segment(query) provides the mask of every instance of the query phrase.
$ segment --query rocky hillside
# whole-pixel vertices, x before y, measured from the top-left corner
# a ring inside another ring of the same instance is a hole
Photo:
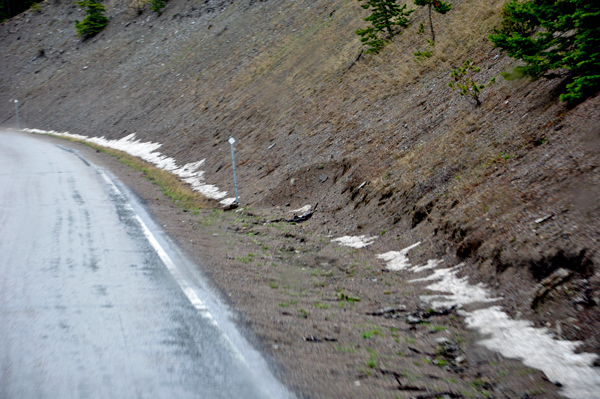
[[[426,22],[426,9],[415,11],[410,27],[378,55],[363,55],[356,29],[364,26],[365,12],[355,0],[205,0],[170,0],[160,17],[132,0],[106,0],[110,23],[104,31],[88,41],[77,38],[73,22],[84,14],[72,1],[46,0],[38,11],[28,11],[0,25],[0,124],[16,126],[13,100],[19,98],[21,126],[118,139],[134,132],[139,139],[163,143],[162,152],[184,163],[206,159],[206,181],[232,192],[228,137],[235,136],[241,202],[260,208],[320,204],[314,220],[319,231],[334,236],[369,234],[404,246],[421,240],[429,256],[451,256],[470,265],[474,281],[484,281],[511,300],[507,312],[526,316],[538,325],[554,326],[557,320],[569,320],[559,333],[566,338],[584,341],[583,351],[600,353],[598,298],[600,294],[600,169],[600,99],[597,95],[570,109],[558,99],[566,82],[557,80],[507,82],[498,75],[518,64],[493,47],[486,36],[500,23],[501,0],[456,0],[450,13],[434,16],[437,41],[431,57],[416,61],[413,52],[428,50],[425,34],[417,33],[419,22]],[[482,68],[476,79],[484,82],[497,75],[498,81],[483,92],[481,107],[474,106],[448,88],[449,74],[469,58]],[[569,289],[545,291],[540,298],[539,283],[561,268],[568,271]]]

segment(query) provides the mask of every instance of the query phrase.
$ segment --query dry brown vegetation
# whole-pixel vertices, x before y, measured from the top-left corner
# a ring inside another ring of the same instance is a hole
[[[213,209],[218,206],[217,201],[208,198],[198,192],[191,189],[190,185],[184,182],[172,173],[158,168],[153,165],[127,153],[95,144],[90,142],[50,134],[51,136],[82,144],[95,149],[99,152],[104,153],[116,158],[120,162],[141,173],[147,179],[157,185],[165,196],[171,199],[174,205],[187,211],[197,211],[201,209]]]

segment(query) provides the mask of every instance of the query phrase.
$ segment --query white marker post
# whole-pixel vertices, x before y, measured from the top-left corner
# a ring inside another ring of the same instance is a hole
[[[233,167],[233,172],[235,191],[236,203],[239,204],[238,190],[236,172],[234,150],[233,144],[235,143],[235,139],[234,138],[230,136],[229,141],[229,142],[231,146],[231,152]]]
[[[16,116],[18,128],[20,131],[20,125],[18,109],[18,100],[13,101],[15,102]]]

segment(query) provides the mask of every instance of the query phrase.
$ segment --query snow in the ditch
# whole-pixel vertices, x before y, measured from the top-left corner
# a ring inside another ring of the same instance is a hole
[[[474,285],[469,284],[467,276],[463,277],[457,277],[457,274],[463,264],[451,268],[437,269],[428,277],[411,280],[408,282],[429,281],[437,281],[427,287],[427,289],[440,292],[448,292],[451,294],[425,295],[421,296],[421,299],[432,304],[433,308],[449,307],[459,305],[465,305],[473,303],[481,303],[496,302],[503,298],[490,298],[489,293],[481,283]]]
[[[489,337],[479,343],[509,358],[520,359],[526,365],[543,371],[551,381],[562,384],[561,394],[572,399],[600,399],[600,371],[592,365],[597,356],[589,353],[574,353],[581,343],[555,339],[547,328],[534,328],[531,322],[524,320],[513,320],[498,306],[491,306],[472,311],[463,311],[467,326]],[[436,269],[429,276],[412,280],[412,282],[423,281],[435,281],[425,289],[448,294],[420,296],[425,301],[430,302],[433,307],[446,307],[471,304],[484,304],[498,301],[503,298],[492,298],[483,284],[472,285],[468,283],[468,277],[457,277],[462,264],[451,268]],[[387,268],[391,270],[408,270],[416,273],[436,267],[443,262],[439,260],[429,260],[425,266],[412,266],[407,257],[408,252],[421,243],[417,243],[400,251],[394,251],[379,255],[378,258],[388,262]]]
[[[345,236],[337,238],[332,240],[334,242],[339,242],[340,245],[347,246],[355,248],[362,248],[367,246],[373,243],[376,237],[368,237],[364,235],[359,236]]]
[[[580,342],[553,339],[550,332],[544,328],[534,328],[531,322],[524,320],[513,320],[497,306],[482,309],[467,313],[466,318],[467,326],[478,330],[483,334],[491,337],[480,342],[485,346],[500,353],[505,357],[522,359],[525,365],[542,370],[551,381],[563,384],[562,394],[567,397],[575,399],[583,399],[600,398],[600,373],[595,367],[590,367],[597,355],[588,353],[574,353]]]
[[[220,191],[218,187],[205,182],[204,173],[206,172],[198,169],[204,165],[205,160],[187,164],[183,166],[179,166],[174,159],[166,156],[157,151],[162,145],[161,143],[143,142],[135,138],[135,133],[129,135],[123,138],[116,140],[109,140],[103,137],[91,137],[75,134],[65,132],[45,131],[37,129],[22,129],[28,132],[42,134],[48,134],[75,139],[97,144],[109,148],[119,150],[153,164],[159,168],[165,170],[178,176],[185,182],[189,184],[193,190],[199,192],[209,198],[219,200],[224,205],[228,205],[235,202],[235,198],[223,198],[227,195],[227,191]]]
[[[377,256],[378,259],[381,259],[387,262],[387,269],[394,271],[402,270],[411,266],[407,254],[410,250],[420,245],[420,241],[400,251],[391,251]]]

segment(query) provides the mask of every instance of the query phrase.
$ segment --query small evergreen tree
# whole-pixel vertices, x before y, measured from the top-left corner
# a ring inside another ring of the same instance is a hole
[[[534,0],[523,3],[513,0],[504,7],[502,28],[489,37],[495,46],[506,50],[509,56],[523,61],[527,65],[516,68],[516,73],[536,79],[543,77],[551,78],[560,76],[556,74],[547,74],[550,70],[569,69],[573,82],[567,85],[567,92],[560,96],[561,101],[572,102],[579,101],[600,90],[600,0]]]
[[[462,66],[454,70],[451,75],[451,80],[448,85],[454,91],[458,91],[460,95],[469,101],[471,99],[475,101],[475,105],[477,106],[481,105],[480,95],[482,89],[486,88],[486,85],[475,82],[473,75],[476,73],[480,72],[480,68],[475,65],[471,60],[466,60]],[[496,81],[494,76],[487,85],[493,84]]]
[[[432,8],[436,12],[441,14],[445,14],[451,10],[452,4],[450,3],[446,3],[440,0],[414,0],[414,3],[419,6],[428,7],[429,21],[430,28],[432,36],[432,42],[436,43],[435,42],[435,34],[433,26],[432,17]]]
[[[108,23],[109,19],[104,14],[105,8],[103,4],[101,4],[101,0],[86,0],[76,3],[81,7],[85,9],[86,16],[83,21],[75,21],[75,26],[80,37],[87,38],[95,35],[103,30]]]
[[[396,0],[357,0],[365,3],[360,6],[365,9],[372,9],[372,14],[363,20],[371,23],[370,27],[363,29],[359,29],[355,32],[361,37],[361,41],[364,45],[371,46],[365,51],[368,53],[378,53],[385,46],[386,42],[391,40],[398,32],[393,28],[397,26],[404,28],[408,27],[408,18],[414,10],[407,10],[407,5],[400,6]]]
[[[151,11],[152,11],[158,14],[159,17],[162,13],[163,8],[166,7],[166,1],[168,0],[152,0],[151,3],[150,7]]]

